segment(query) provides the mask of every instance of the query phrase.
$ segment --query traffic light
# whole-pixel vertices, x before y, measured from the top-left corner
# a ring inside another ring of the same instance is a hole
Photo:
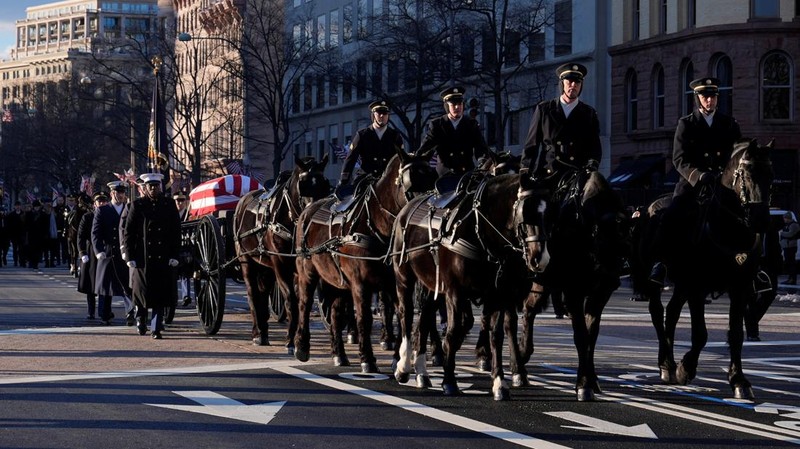
[[[479,112],[478,108],[479,106],[479,102],[477,98],[471,98],[468,103],[469,110],[468,114],[470,118],[477,120]]]

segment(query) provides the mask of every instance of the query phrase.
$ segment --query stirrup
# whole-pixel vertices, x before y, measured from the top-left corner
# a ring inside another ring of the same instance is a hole
[[[762,270],[757,273],[753,282],[755,292],[758,294],[766,292],[772,290],[772,284],[769,275]]]

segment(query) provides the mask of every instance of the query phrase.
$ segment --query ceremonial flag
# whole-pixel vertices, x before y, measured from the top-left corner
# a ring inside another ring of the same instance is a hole
[[[83,175],[80,186],[79,191],[86,193],[90,198],[93,194],[94,177]]]
[[[244,174],[244,171],[241,164],[238,160],[231,160],[226,166],[229,175],[230,174],[235,175],[239,175]]]
[[[335,144],[329,141],[329,145],[332,147],[334,155],[337,159],[343,160],[347,157],[349,150],[349,145],[347,145],[347,149],[341,145]]]
[[[166,113],[161,100],[159,92],[159,84],[157,76],[154,85],[151,109],[151,118],[149,127],[148,150],[148,164],[151,170],[164,175],[164,183],[168,186],[170,178],[169,167],[168,139],[166,125]]]

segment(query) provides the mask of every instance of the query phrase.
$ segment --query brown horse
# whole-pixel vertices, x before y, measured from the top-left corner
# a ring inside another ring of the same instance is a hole
[[[297,325],[297,301],[294,288],[295,262],[293,239],[296,222],[306,205],[331,193],[330,183],[323,174],[329,158],[326,154],[319,163],[311,157],[296,158],[296,165],[291,174],[284,172],[270,191],[259,190],[252,192],[241,198],[236,208],[233,225],[233,230],[236,242],[236,253],[241,266],[253,323],[252,337],[255,344],[268,345],[268,321],[270,314],[268,296],[274,289],[276,283],[284,299],[289,325],[286,341],[287,348],[292,349],[292,337]]]
[[[400,382],[407,381],[413,365],[417,373],[417,383],[421,388],[429,385],[425,363],[425,354],[418,351],[412,362],[411,327],[413,319],[413,296],[416,282],[420,282],[428,290],[445,296],[447,312],[447,329],[445,337],[442,389],[445,395],[459,394],[455,376],[455,356],[472,324],[472,300],[481,298],[485,315],[491,317],[491,336],[493,392],[496,400],[509,399],[509,389],[503,377],[502,348],[504,333],[516,334],[516,308],[530,291],[525,255],[530,253],[531,260],[541,257],[543,248],[536,229],[541,220],[534,218],[523,224],[523,217],[532,217],[542,210],[541,201],[538,206],[532,194],[524,203],[518,201],[519,177],[512,173],[482,180],[479,186],[456,203],[441,208],[432,197],[415,198],[398,214],[393,233],[393,259],[399,302],[398,313],[400,317],[402,340],[394,377]],[[515,350],[511,352],[512,358],[520,351]],[[535,213],[522,213],[527,208]],[[514,319],[505,320],[509,313]],[[515,339],[508,344],[516,345]]]
[[[302,362],[309,359],[310,342],[309,317],[314,292],[321,280],[326,291],[330,288],[340,290],[339,296],[351,295],[355,311],[362,372],[378,372],[370,337],[372,325],[371,299],[373,294],[385,290],[387,285],[393,285],[393,273],[386,263],[386,257],[389,247],[389,237],[396,215],[414,193],[430,190],[436,177],[435,171],[430,165],[431,154],[414,155],[397,148],[397,154],[389,162],[381,177],[373,183],[360,184],[363,188],[358,199],[349,209],[337,213],[331,212],[335,199],[326,199],[315,202],[302,212],[296,231],[298,288],[300,318],[295,338],[295,357]]]

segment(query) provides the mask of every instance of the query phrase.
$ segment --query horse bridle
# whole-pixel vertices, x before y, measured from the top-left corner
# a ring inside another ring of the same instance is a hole
[[[740,160],[733,175],[732,189],[736,189],[737,182],[741,182],[741,186],[739,189],[739,198],[743,206],[755,204],[760,204],[764,202],[763,196],[759,201],[755,201],[751,198],[751,194],[746,183],[744,181],[745,168],[748,166],[752,166],[758,164],[762,164],[768,167],[772,167],[772,163],[770,160],[762,161],[755,161],[747,159],[743,156]]]

